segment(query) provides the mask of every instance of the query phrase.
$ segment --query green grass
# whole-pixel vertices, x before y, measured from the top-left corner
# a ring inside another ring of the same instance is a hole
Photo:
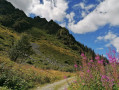
[[[7,87],[0,87],[0,90],[10,90],[12,89],[8,89]]]
[[[34,67],[34,66],[26,64],[18,64],[9,60],[7,57],[4,57],[0,56],[0,85],[3,86],[7,86],[8,88],[20,90],[28,90],[28,88],[32,88],[33,87],[37,84],[42,84],[49,83],[62,79],[64,76],[65,75],[69,76],[72,75],[71,73],[61,72],[53,70],[44,70],[37,68]]]

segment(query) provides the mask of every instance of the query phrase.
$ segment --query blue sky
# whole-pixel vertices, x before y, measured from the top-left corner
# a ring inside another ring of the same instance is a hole
[[[39,16],[45,18],[49,21],[52,19],[60,25],[67,28],[71,34],[75,37],[76,40],[89,47],[93,49],[97,53],[106,55],[106,51],[108,51],[108,47],[112,47],[115,48],[119,53],[119,0],[6,0],[12,3],[15,7],[20,9],[24,11],[26,14],[27,15],[33,17],[35,14],[35,16]]]
[[[106,55],[106,52],[108,52],[108,48],[110,47],[114,48],[114,46],[113,45],[107,46],[105,46],[111,42],[103,40],[102,41],[98,41],[97,38],[100,36],[104,36],[108,34],[108,32],[112,32],[113,34],[117,34],[119,33],[119,27],[117,26],[114,27],[109,25],[110,24],[106,24],[106,25],[99,27],[97,31],[93,32],[89,32],[84,34],[78,34],[73,32],[69,29],[71,34],[75,37],[76,40],[87,46],[91,48],[98,54],[98,53],[102,55],[102,54],[105,55]],[[86,7],[87,6],[90,5],[94,5],[94,7],[90,9],[88,13],[92,12],[101,2],[101,0],[100,1],[94,0],[84,0],[86,1],[82,0],[73,0],[73,3],[71,0],[67,0],[69,1],[69,10],[68,8],[67,13],[71,13],[72,11],[74,12],[76,16],[75,15],[74,19],[76,23],[83,19],[84,17],[81,16],[82,12],[85,11],[85,10],[80,7],[80,3],[84,3]],[[77,5],[79,4],[79,6],[75,7],[73,6]],[[68,23],[67,19],[66,21],[65,19],[66,23]],[[67,25],[65,27],[69,28],[67,26]],[[119,36],[119,35],[116,35],[118,36]]]

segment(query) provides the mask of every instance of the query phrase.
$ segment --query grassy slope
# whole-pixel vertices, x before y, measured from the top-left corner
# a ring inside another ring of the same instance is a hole
[[[76,54],[71,49],[65,48],[66,46],[61,43],[61,42],[57,40],[56,36],[49,35],[42,31],[42,30],[36,28],[32,28],[34,29],[27,31],[28,34],[31,40],[31,42],[36,44],[39,45],[39,52],[41,52],[40,54],[36,54],[32,55],[32,58],[35,60],[30,60],[29,58],[28,62],[31,61],[32,63],[33,64],[38,67],[41,67],[45,69],[56,69],[56,70],[58,69],[67,71],[73,69],[73,64],[75,59],[79,60],[78,59],[78,57],[75,58]],[[8,52],[10,48],[14,43],[16,41],[19,39],[22,33],[21,34],[19,33],[13,32],[13,31],[6,28],[7,27],[0,26],[0,52],[4,53]],[[29,34],[32,33],[31,35]]]
[[[80,63],[79,59],[80,61],[80,56],[78,52],[73,50],[69,48],[60,41],[62,40],[58,40],[56,36],[57,35],[50,35],[48,34],[44,31],[36,28],[32,28],[32,29],[26,32],[27,33],[31,36],[31,40],[33,44],[34,43],[38,45],[39,45],[38,51],[39,49],[40,53],[41,54],[34,55],[31,57],[35,59],[35,62],[32,63],[39,67],[42,67],[47,69],[51,68],[54,69],[69,71],[73,70],[73,66],[75,61],[79,61]],[[41,64],[42,62],[42,66]]]
[[[32,57],[36,58],[37,62],[34,63],[34,65],[27,64],[23,63],[25,64],[19,64],[14,62],[10,60],[7,54],[10,48],[15,41],[19,39],[21,34],[14,32],[13,31],[6,28],[2,26],[0,26],[0,77],[1,75],[0,81],[5,81],[6,79],[11,80],[15,77],[17,77],[16,79],[18,80],[18,77],[24,79],[22,80],[26,82],[27,83],[28,81],[30,85],[27,86],[31,87],[35,84],[41,84],[53,82],[57,80],[63,79],[64,75],[68,76],[72,75],[69,73],[63,72],[52,70],[44,70],[40,68],[36,68],[35,66],[37,66],[41,67],[43,63],[40,62],[41,56],[42,55],[35,55],[35,53]],[[21,83],[22,81],[20,78],[21,82],[19,80],[19,83],[17,84]],[[41,44],[40,42],[39,44],[37,40],[37,42],[40,46]],[[8,76],[4,78],[3,78],[4,76]],[[7,73],[5,72],[10,71]],[[45,55],[44,58],[46,58]],[[9,84],[8,86],[10,87]],[[42,43],[44,43],[43,41]],[[9,76],[8,74],[9,72]],[[14,82],[16,82],[15,80]],[[5,85],[7,85],[6,83]],[[23,87],[22,85],[21,87]],[[38,63],[39,62],[41,63]]]

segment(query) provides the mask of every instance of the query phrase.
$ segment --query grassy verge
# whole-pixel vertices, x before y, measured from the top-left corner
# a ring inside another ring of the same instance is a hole
[[[34,67],[34,66],[26,64],[22,65],[24,64],[18,64],[9,60],[7,57],[4,57],[0,56],[0,86],[7,86],[8,88],[20,90],[28,90],[28,88],[31,88],[35,87],[35,86],[40,84],[41,85],[46,83],[50,83],[55,81],[63,79],[64,75],[66,76],[70,76],[72,74],[64,72],[63,72],[52,70],[44,70],[37,68]]]

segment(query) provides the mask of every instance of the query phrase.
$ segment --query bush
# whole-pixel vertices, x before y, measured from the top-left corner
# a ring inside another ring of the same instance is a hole
[[[19,41],[15,44],[13,46],[10,50],[9,52],[9,56],[11,60],[16,61],[17,61],[18,58],[24,59],[28,58],[31,54],[33,54],[32,48],[29,41],[28,37],[25,35],[23,35],[20,40],[17,40]]]
[[[7,67],[5,70],[4,66],[1,66],[0,69],[0,86],[7,86],[7,87],[12,89],[15,90],[28,90],[28,88],[32,87],[31,82],[26,81],[26,80],[21,78],[17,73],[12,70],[9,70]],[[6,88],[5,90],[7,90]]]
[[[0,90],[10,90],[12,89],[8,89],[7,87],[0,87]]]

